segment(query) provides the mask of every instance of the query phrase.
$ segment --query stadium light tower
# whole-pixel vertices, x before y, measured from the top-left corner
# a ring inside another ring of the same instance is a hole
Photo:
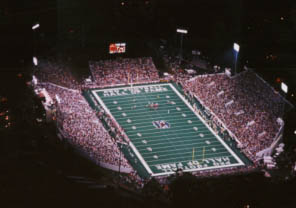
[[[188,33],[188,31],[184,29],[177,29],[177,33],[180,33],[181,34],[180,45],[180,62],[182,58],[182,51],[183,39],[183,35]]]
[[[240,48],[240,46],[236,43],[234,43],[233,48],[235,52],[235,75],[237,72],[237,61],[238,55]]]
[[[288,85],[286,83],[282,82],[281,83],[281,89],[284,93],[284,98],[286,98],[288,91]],[[285,101],[284,103],[284,107],[283,105],[284,111],[284,113],[286,109],[286,105],[287,105]],[[296,132],[295,130],[294,133]]]
[[[32,28],[33,32],[32,31],[33,41],[33,62],[34,66],[37,66],[38,64],[38,60],[36,56],[36,43],[37,45],[36,40],[36,36],[38,32],[38,30],[37,30],[40,26],[41,25],[37,22],[38,23],[33,24]]]

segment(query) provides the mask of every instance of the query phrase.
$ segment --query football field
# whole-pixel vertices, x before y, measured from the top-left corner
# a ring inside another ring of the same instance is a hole
[[[131,140],[130,145],[136,155],[148,173],[154,176],[164,175],[172,173],[179,168],[185,171],[193,171],[245,165],[242,161],[225,143],[221,138],[212,131],[204,121],[193,109],[191,105],[177,89],[172,84],[166,83],[164,84],[158,84],[122,87],[106,89],[95,89],[91,91],[93,95],[100,104],[122,128],[127,136]],[[159,107],[151,108],[152,103]]]

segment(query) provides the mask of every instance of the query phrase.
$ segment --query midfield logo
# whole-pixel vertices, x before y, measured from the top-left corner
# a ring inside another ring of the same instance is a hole
[[[170,124],[166,121],[162,120],[158,121],[154,121],[152,122],[155,127],[159,129],[166,129],[170,128]]]

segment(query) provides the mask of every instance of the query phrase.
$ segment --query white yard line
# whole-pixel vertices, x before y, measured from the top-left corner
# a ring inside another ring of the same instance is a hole
[[[189,154],[189,152],[192,156],[192,149],[195,148],[196,151],[198,147],[193,147],[189,149],[189,148],[185,146],[189,146],[191,144],[186,144],[178,147],[183,147],[185,148],[176,148],[177,151],[182,150],[191,150],[188,152],[184,152],[184,151],[176,153],[175,150],[164,150],[160,151],[159,149],[164,149],[162,148],[152,148],[153,151],[152,152],[148,152],[142,153],[142,155],[157,154],[159,156],[160,156],[162,152],[168,153],[170,154],[165,154],[161,156],[164,156],[173,155],[168,152],[175,152],[172,154]],[[219,149],[224,150],[226,149],[222,146],[220,144],[219,146],[215,145],[208,145],[204,147],[207,147],[208,151],[212,150],[211,149],[211,148],[215,148],[217,152]],[[199,144],[197,143],[192,143],[192,146]],[[201,150],[202,152],[203,148],[203,147],[199,147]],[[169,146],[165,147],[168,148],[169,148]],[[209,155],[209,153],[208,154],[205,155]],[[213,144],[212,142],[211,144]],[[150,145],[149,147],[151,147]],[[154,151],[155,150],[157,151]]]
[[[183,131],[190,130],[194,131],[191,129],[193,129],[191,126],[191,128],[175,130],[170,130],[170,132],[165,133],[168,135],[172,133],[172,134],[178,132]],[[152,134],[152,135],[154,134],[158,134],[160,133],[155,133],[151,132],[153,133],[149,133],[151,130],[153,129],[147,129],[145,130],[141,130],[141,132],[139,133],[143,134],[143,132],[148,132],[147,131],[149,132],[147,133],[145,133],[146,135],[149,134],[149,135]],[[132,134],[132,133],[129,135],[135,135],[137,134]],[[163,134],[165,130],[166,129],[163,129]],[[197,127],[199,126],[197,125],[196,125]],[[127,130],[126,127],[125,130]],[[135,124],[134,126],[136,126]],[[135,131],[134,129],[133,131]]]
[[[123,109],[117,112],[121,112],[120,113],[116,113],[113,115],[116,115],[114,116],[119,115],[124,112],[124,113],[129,114],[131,112],[133,112],[133,114],[130,115],[135,115],[140,114],[138,115],[143,116],[143,108],[142,110],[134,109],[125,109],[121,108]],[[157,111],[160,112],[167,112],[169,110],[176,110],[176,107],[172,108],[168,108],[165,110],[159,110],[161,109],[155,110],[151,109],[151,112]],[[189,111],[184,110],[182,112],[186,114],[186,112],[191,112],[188,110]],[[117,109],[118,111],[117,107],[122,107],[120,106],[115,107],[117,108],[111,108],[113,109]],[[139,111],[139,113],[135,113],[137,111]],[[182,111],[177,111],[180,112]],[[187,118],[186,116],[185,118]],[[132,108],[132,105],[131,106]]]
[[[153,174],[153,173],[150,168],[142,157],[141,155],[133,144],[132,142],[129,142],[130,145],[133,150],[145,168],[149,174]],[[116,120],[111,113],[107,107],[101,99],[95,92],[97,90],[93,90],[95,91],[92,91],[93,95],[94,95],[101,105],[112,118],[115,122]],[[124,131],[125,136],[128,138],[128,137],[125,133]]]
[[[211,132],[216,138],[225,148],[238,163],[228,165],[218,166],[213,166],[209,167],[184,170],[184,172],[190,172],[199,170],[207,170],[220,168],[225,167],[232,167],[241,165],[245,165],[241,160],[225,143],[208,125],[199,114],[197,114],[189,103],[175,88],[172,84],[168,83],[163,83],[165,84],[148,85],[144,85],[150,87],[163,85],[164,86],[170,86],[170,87],[179,97],[186,105],[199,119]],[[130,142],[130,145],[141,162],[147,171],[153,176],[158,176],[172,174],[175,172],[173,172],[153,173],[147,163],[149,161],[145,161],[142,156],[132,142]],[[115,119],[107,107],[101,99],[97,94],[97,92],[104,91],[107,89],[100,89],[98,90],[92,90],[92,94],[94,95],[101,105],[111,117],[115,120]],[[120,88],[113,88],[117,90],[129,88],[131,87],[122,87]],[[140,137],[136,140],[142,140],[146,137]],[[119,100],[117,99],[121,96],[116,96],[113,100]],[[180,162],[189,162],[192,160],[187,160],[185,161],[177,161]],[[134,86],[134,88],[140,87],[139,88],[145,87],[143,86]],[[150,92],[146,94],[151,94],[155,92]],[[178,106],[174,104],[174,109]],[[130,136],[133,136],[137,134],[135,134],[130,134]],[[191,119],[187,117],[186,117],[183,119]],[[123,119],[127,119],[128,115],[126,118],[121,118]],[[127,113],[131,111],[128,111],[124,113]],[[204,134],[206,134],[203,132],[199,132]],[[157,92],[155,93],[159,93],[161,92]],[[166,164],[168,163],[163,163]],[[158,165],[160,164],[155,164]]]
[[[216,157],[215,156],[213,155],[218,155],[217,158],[218,157],[220,157],[219,154],[220,155],[224,153],[228,153],[229,156],[221,156],[221,157],[228,157],[232,157],[226,149],[225,152],[215,152],[207,155],[211,156],[209,157],[212,158]],[[146,161],[147,163],[159,161],[164,160],[162,161],[174,159],[176,160],[179,158],[183,158],[187,156],[178,156],[180,157],[176,157],[165,159],[158,159],[148,160]],[[158,163],[154,165],[166,164],[173,163],[171,162],[164,163],[166,162],[162,163],[158,164],[160,163]],[[196,154],[195,157],[196,158],[200,156],[204,156],[201,154]],[[191,161],[192,163],[192,160],[185,160],[187,161]],[[180,162],[179,160],[178,159],[178,164]],[[209,159],[209,158],[205,158],[205,159]],[[182,162],[183,162],[185,161],[180,161]]]
[[[143,119],[143,122],[134,122],[135,119],[133,119],[131,123],[126,122],[125,126],[131,126],[135,125],[143,127],[148,127],[147,125],[143,126],[140,125],[142,124],[146,124],[148,123],[146,119],[146,123]],[[186,121],[184,118],[184,122],[197,117],[192,117],[190,118],[186,117]],[[169,122],[169,123],[171,126],[177,124],[177,122]],[[130,116],[126,116],[124,120],[128,120]],[[193,126],[197,126],[194,124],[194,120],[191,124]],[[176,116],[176,118],[180,118],[182,116],[180,115],[178,116]],[[182,125],[178,125],[180,126],[175,126],[177,127],[184,126]],[[171,117],[169,118],[173,118],[175,117]],[[189,124],[187,123],[186,123],[187,125]],[[150,124],[149,126],[151,126]]]
[[[238,162],[237,166],[240,165],[245,165],[241,160],[228,146],[229,145],[226,145],[224,141],[212,130],[204,120],[202,117],[200,117],[198,113],[194,111],[194,110],[190,104],[189,104],[187,100],[183,98],[183,97],[175,88],[172,84],[168,84],[175,92],[184,102],[192,111],[204,124],[216,137],[221,143],[231,154],[239,163]]]
[[[143,142],[142,141],[146,139],[144,138],[140,138],[134,140],[138,140],[133,143],[138,143],[137,147],[140,148],[142,146],[146,146],[144,145],[150,144],[150,146],[157,145],[168,144],[164,142],[162,143],[153,143],[154,141],[158,141],[158,139],[152,140],[150,140],[146,143],[148,144],[143,144]],[[211,144],[215,142],[218,142],[220,145],[220,142],[216,140],[217,139],[214,137],[210,138],[208,137],[202,140],[199,138],[198,140],[199,142],[195,144],[201,144],[205,142],[205,141],[209,141],[211,142]],[[174,143],[179,143],[191,141],[195,141],[198,139],[194,138],[196,139],[184,139],[184,141],[183,141],[179,139],[181,138],[185,138],[187,137],[175,137],[170,140],[175,140],[175,139],[180,140],[178,141]],[[210,140],[214,139],[214,138],[216,139],[214,141],[210,141]],[[192,136],[188,137],[191,138],[192,138]],[[164,146],[167,147],[169,146]]]
[[[118,120],[125,120],[127,117],[132,116],[136,118],[138,117],[142,117],[143,119],[143,114],[140,114],[136,116],[128,113],[127,111],[124,111],[121,113],[116,116],[121,115],[120,116],[122,117],[122,113],[125,113],[126,115],[125,117],[121,118],[116,119]],[[173,119],[176,118],[180,118],[182,115],[174,116],[176,115],[178,115],[171,112],[170,113],[171,115],[175,115],[170,117]],[[185,119],[197,118],[195,117],[197,116],[191,117],[189,117],[186,113],[186,117],[182,118]],[[155,118],[160,118],[159,116],[155,116]],[[114,114],[115,116],[117,115],[116,114]]]

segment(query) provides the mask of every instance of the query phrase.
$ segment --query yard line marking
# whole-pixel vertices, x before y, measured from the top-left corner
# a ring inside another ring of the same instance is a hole
[[[157,146],[154,144],[150,142],[152,141],[149,141],[149,145],[152,147],[154,147],[155,151],[161,151],[159,150],[164,149],[171,148],[171,146],[158,147],[160,146],[158,144]],[[201,145],[204,143],[202,142],[198,141],[200,142],[195,142],[187,144],[185,144],[177,146],[178,147],[193,146],[197,145]],[[138,150],[140,151],[145,150],[145,146],[142,148],[143,145],[140,146],[140,144]],[[211,146],[218,146],[219,143],[212,143],[213,145]],[[168,150],[166,151],[171,151],[169,150]]]
[[[175,150],[167,150],[159,151],[159,149],[155,148],[154,147],[154,152],[157,152],[159,154],[163,152],[167,153],[169,154],[164,154],[164,156],[169,155],[171,155],[168,153],[173,152],[173,154],[179,154],[181,153],[176,153]],[[224,150],[226,149],[222,147],[224,146],[213,145],[211,146],[207,146],[207,148],[213,147],[212,148],[207,150],[207,152],[211,152],[210,150],[214,151],[218,150],[222,149],[220,150]],[[180,150],[189,150],[187,153],[186,151],[184,152],[185,151],[180,152],[185,154],[189,153],[192,154],[192,146],[195,146],[193,145],[189,147],[184,148],[180,148],[176,149],[179,151]],[[148,155],[152,153],[149,152],[144,152],[140,154],[144,155]],[[203,147],[195,147],[195,151],[196,150],[198,149],[203,150]],[[143,152],[146,149],[142,149]],[[184,145],[180,147],[182,147],[187,145]],[[138,150],[141,152],[141,149]],[[151,144],[150,145],[151,147]]]
[[[171,139],[172,141],[177,140],[176,144],[177,143],[179,142],[183,143],[189,141],[197,141],[195,140],[201,141],[202,144],[205,141],[200,139],[195,138],[190,135],[190,137],[187,137],[191,139],[185,139],[187,138],[183,136],[179,137],[172,137]],[[148,139],[149,142],[152,142],[159,141],[159,139],[151,139],[147,137],[145,137],[141,139]],[[156,145],[167,144],[167,142],[162,142],[164,143],[155,143],[152,145]],[[138,142],[141,140],[137,140],[132,142],[136,144],[141,142]],[[208,138],[204,138],[206,139],[210,139],[211,137],[206,137]],[[141,144],[137,145],[139,147],[142,145],[139,145]],[[216,138],[214,137],[212,137],[212,139]],[[184,140],[179,140],[182,139]]]
[[[244,165],[240,160],[224,142],[193,109],[186,99],[181,95],[172,84],[159,84],[146,86],[164,86],[168,90],[164,92],[153,92],[137,94],[131,94],[124,96],[116,96],[104,97],[104,102],[110,106],[107,112],[111,110],[116,118],[116,120],[123,129],[126,129],[126,133],[130,139],[132,147],[145,168],[152,176],[163,175],[167,175],[168,173],[162,173],[154,172],[154,163],[148,162],[153,154],[142,148],[149,142],[149,147],[150,147],[158,158],[157,162],[165,161],[174,162],[171,160],[176,160],[171,155],[176,155],[187,154],[186,150],[191,148],[196,142],[196,145],[206,146],[208,151],[213,151],[213,147],[216,151],[215,155],[219,154],[221,150],[229,155],[227,156],[233,158],[231,166]],[[151,99],[152,101],[156,100],[155,95],[158,99],[159,109],[156,111],[148,111],[144,108],[138,105],[144,100]],[[151,123],[152,121],[163,120],[169,122],[171,129],[159,129],[156,131],[152,124],[146,125],[147,123]],[[132,120],[132,124],[124,117],[112,103],[111,105],[109,101],[114,102],[114,98],[121,103],[119,107],[129,115],[128,119]],[[137,97],[135,105],[138,107],[132,110],[130,108],[130,100],[135,98],[133,97]],[[141,133],[128,129],[132,127],[139,129]],[[166,102],[173,102],[178,105],[174,107],[172,104],[164,103]],[[117,90],[122,89],[126,89],[129,87],[124,87],[120,88],[114,88]],[[184,157],[177,157],[182,160],[175,161],[178,162],[182,162]],[[168,96],[169,100],[163,100],[164,96]],[[166,116],[168,111],[170,109],[170,116]],[[147,116],[151,116],[151,119],[146,120]],[[170,157],[164,161],[164,157]],[[195,170],[200,170],[204,168],[198,168]],[[97,93],[104,90],[98,90]],[[207,167],[206,169],[211,169],[211,167]],[[210,144],[206,144],[208,140]],[[183,152],[175,152],[179,150]],[[156,161],[153,156],[153,161]],[[146,144],[142,141],[148,142]],[[150,165],[153,170],[150,169]],[[187,171],[193,171],[193,169]]]
[[[186,130],[190,130],[188,129],[192,130],[192,128],[188,128],[184,129],[180,129],[176,130],[170,129],[169,130],[165,129],[159,129],[164,132],[166,131],[168,132],[166,132],[167,134],[168,135],[173,134],[177,132],[185,132]],[[159,134],[159,132],[156,132],[156,133],[151,130],[156,130],[156,128],[152,128],[154,129],[141,130],[142,134],[148,135]],[[134,134],[132,133],[130,133],[130,136],[134,136]],[[201,134],[199,135],[202,137],[205,135]],[[207,134],[211,135],[210,133]],[[153,133],[148,133],[150,132],[151,132]],[[145,133],[146,131],[147,133]],[[187,133],[183,133],[185,134]]]
[[[181,158],[186,158],[186,156],[181,156],[177,157],[173,157],[173,158],[171,157],[167,159],[159,159],[158,162],[165,161],[169,161],[166,163],[174,163],[179,162],[178,159]],[[211,153],[210,157],[211,156],[218,155],[219,158],[221,154],[222,156],[224,153],[228,154],[223,156],[226,157],[224,156],[231,157],[232,157],[227,150],[224,152],[219,152]],[[146,160],[146,161],[148,164],[152,162],[156,162],[153,160]],[[189,153],[188,159],[189,157],[190,159],[192,155],[192,151],[187,153]],[[199,156],[203,157],[202,156],[203,154],[202,153],[199,155],[195,155],[196,159]],[[189,159],[188,161],[193,161]],[[207,157],[206,159],[208,159]],[[158,163],[157,165],[159,165]]]

